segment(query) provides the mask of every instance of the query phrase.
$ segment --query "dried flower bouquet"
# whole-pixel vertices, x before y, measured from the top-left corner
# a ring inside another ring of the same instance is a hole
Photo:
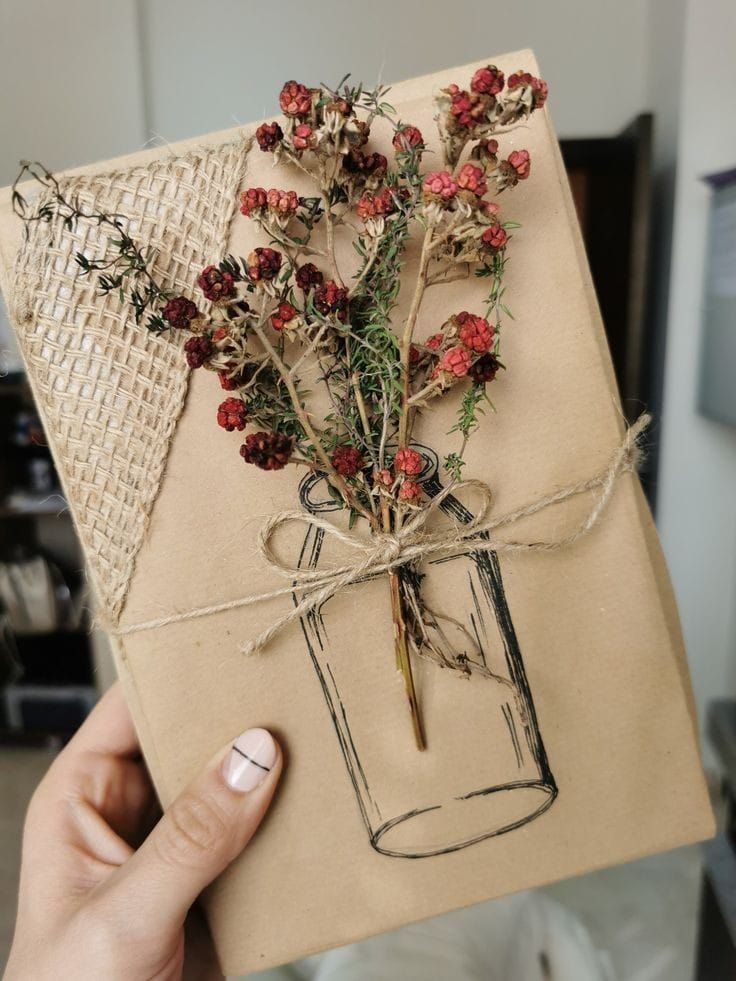
[[[24,164],[20,177],[33,176],[52,194],[32,213],[15,185],[14,208],[25,221],[48,220],[58,213],[70,224],[80,219],[94,220],[111,228],[109,252],[102,258],[76,257],[84,273],[96,273],[102,292],[120,291],[130,301],[136,321],[156,332],[186,333],[184,348],[189,367],[214,371],[227,395],[216,410],[217,423],[229,432],[247,432],[239,447],[243,461],[267,471],[302,465],[325,476],[335,498],[349,511],[351,523],[363,518],[375,535],[392,535],[432,502],[422,489],[423,456],[411,444],[415,418],[451,389],[463,389],[455,426],[459,446],[443,460],[450,487],[461,480],[466,446],[489,399],[486,389],[503,366],[499,358],[502,321],[505,316],[503,277],[514,222],[502,219],[495,196],[530,177],[530,156],[523,148],[503,156],[497,138],[546,103],[547,84],[521,70],[507,77],[492,64],[475,72],[467,90],[452,84],[437,97],[437,118],[444,160],[435,170],[422,170],[425,141],[416,126],[398,118],[382,86],[371,91],[343,80],[334,90],[287,81],[278,97],[284,119],[262,124],[254,134],[261,151],[308,177],[315,191],[311,197],[289,190],[251,187],[241,193],[240,212],[261,228],[265,241],[245,258],[230,256],[202,270],[196,283],[207,304],[163,291],[152,272],[154,258],[137,246],[119,215],[85,213],[76,201],[67,199],[54,176],[37,164]],[[421,575],[409,565],[388,572],[398,666],[403,677],[418,748],[426,744],[412,673],[412,656],[423,656],[466,673],[474,669],[472,661],[451,649],[437,616],[422,603]],[[418,317],[428,291],[471,273],[489,280],[486,309],[457,312],[423,338],[416,337]],[[394,161],[370,149],[371,126],[379,119],[393,128]],[[335,240],[349,234],[357,256],[357,271],[338,267]],[[407,246],[417,231],[422,236],[418,267],[412,283],[402,272]],[[400,290],[410,290],[411,300],[403,322],[394,323]],[[317,423],[318,388],[331,406]]]

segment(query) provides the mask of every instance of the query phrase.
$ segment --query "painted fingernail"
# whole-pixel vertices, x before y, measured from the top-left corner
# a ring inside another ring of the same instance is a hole
[[[267,776],[275,762],[277,753],[274,739],[266,729],[254,728],[246,731],[240,735],[233,745],[223,764],[223,771],[226,782],[234,790],[240,792],[253,791]]]

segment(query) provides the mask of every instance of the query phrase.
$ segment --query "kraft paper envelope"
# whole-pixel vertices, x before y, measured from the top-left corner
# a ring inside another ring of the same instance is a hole
[[[388,589],[382,577],[358,583],[285,632],[262,654],[245,658],[239,648],[293,605],[288,597],[115,638],[117,664],[157,789],[166,806],[212,753],[247,726],[268,726],[285,747],[286,769],[276,802],[252,844],[206,895],[206,909],[225,972],[256,970],[451,909],[708,837],[714,828],[699,759],[694,712],[676,609],[650,513],[635,475],[619,478],[610,505],[594,530],[567,550],[496,557],[461,554],[426,567],[427,599],[474,630],[497,679],[463,678],[423,661],[414,667],[430,746],[416,751],[394,658]],[[2,282],[41,413],[84,548],[102,614],[121,628],[282,586],[254,550],[265,517],[298,503],[339,522],[318,479],[301,484],[292,467],[273,475],[242,465],[237,436],[218,429],[213,418],[222,393],[213,374],[187,371],[178,342],[137,328],[115,296],[103,300],[74,264],[73,252],[101,250],[100,230],[81,221],[75,230],[38,223],[25,244],[6,189],[0,201]],[[488,482],[499,514],[602,470],[622,438],[623,424],[609,355],[562,162],[546,109],[500,140],[503,153],[522,147],[531,151],[532,177],[503,198],[504,217],[521,222],[509,250],[505,297],[515,316],[503,329],[504,374],[492,384],[495,408],[470,442],[466,475]],[[127,214],[132,231],[158,250],[157,270],[173,289],[190,292],[200,267],[229,253],[244,255],[264,238],[236,210],[237,191],[244,186],[307,188],[301,177],[250,145],[254,125],[76,170],[62,183],[85,203]],[[464,86],[477,64],[395,85],[390,98],[404,121],[417,124],[437,152],[433,95],[453,80]],[[421,316],[418,335],[425,338],[456,310],[483,310],[484,281],[471,276],[434,291]],[[544,542],[576,526],[592,503],[588,494],[521,521],[508,531],[515,540]],[[310,566],[333,561],[336,547],[309,527],[279,537],[279,553]],[[440,457],[447,452],[456,403],[450,395],[420,423],[417,438]],[[490,58],[504,70],[538,70],[531,51]],[[390,131],[376,122],[371,145],[390,156]],[[456,519],[466,521],[472,500],[454,501]]]

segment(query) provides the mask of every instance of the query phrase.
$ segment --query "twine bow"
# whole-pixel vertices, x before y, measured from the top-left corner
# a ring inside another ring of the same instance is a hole
[[[346,587],[408,564],[458,552],[462,554],[553,551],[570,546],[589,533],[598,522],[610,501],[617,479],[626,472],[637,471],[640,455],[638,442],[652,418],[643,413],[627,431],[605,468],[590,478],[571,484],[500,516],[491,516],[492,494],[487,485],[477,480],[462,480],[451,483],[393,534],[379,533],[366,538],[338,528],[328,520],[301,510],[282,511],[269,518],[259,532],[258,550],[270,570],[289,580],[289,584],[266,593],[245,597],[170,615],[112,630],[116,635],[128,635],[229,610],[253,605],[300,591],[304,594],[289,611],[241,649],[247,654],[258,653],[280,632],[291,623],[317,609],[330,598]],[[299,523],[318,530],[347,546],[355,556],[352,561],[325,569],[310,569],[287,565],[274,552],[272,542],[277,530],[294,523]],[[590,490],[599,492],[579,525],[570,533],[546,541],[522,542],[494,539],[491,533]],[[477,491],[481,501],[476,513],[467,523],[452,522],[434,531],[429,530],[427,523],[448,496],[464,489]]]

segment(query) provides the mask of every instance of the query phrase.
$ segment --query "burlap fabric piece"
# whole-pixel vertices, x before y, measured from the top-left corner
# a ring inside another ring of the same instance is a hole
[[[168,447],[185,399],[189,373],[180,344],[154,334],[132,320],[129,302],[114,291],[101,297],[97,276],[84,276],[74,256],[80,252],[92,260],[104,257],[112,231],[81,219],[71,229],[59,218],[31,223],[17,260],[13,311],[20,342],[55,452],[56,462],[87,557],[89,572],[102,610],[113,622],[120,614],[164,469]],[[63,179],[61,190],[85,212],[119,213],[132,237],[155,255],[154,275],[165,288],[186,293],[204,264],[222,257],[250,142],[239,141],[105,174]]]

